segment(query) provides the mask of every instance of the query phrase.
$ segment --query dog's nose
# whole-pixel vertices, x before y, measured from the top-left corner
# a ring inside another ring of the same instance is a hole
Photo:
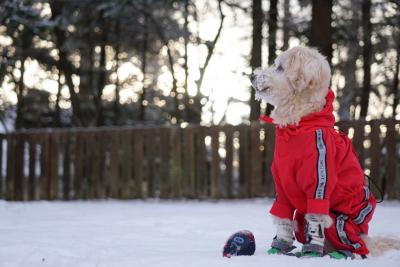
[[[252,82],[255,80],[256,76],[255,74],[251,74],[250,81],[251,79],[251,83]]]

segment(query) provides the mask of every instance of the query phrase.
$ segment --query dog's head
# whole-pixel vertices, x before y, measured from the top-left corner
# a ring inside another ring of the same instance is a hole
[[[317,50],[305,47],[298,46],[290,49],[280,54],[276,59],[273,65],[264,70],[256,69],[251,78],[253,87],[256,91],[255,95],[257,99],[261,99],[275,106],[279,106],[285,99],[289,99],[295,95],[301,95],[309,100],[313,102],[324,101],[328,88],[331,76],[331,72],[330,67],[327,61]]]

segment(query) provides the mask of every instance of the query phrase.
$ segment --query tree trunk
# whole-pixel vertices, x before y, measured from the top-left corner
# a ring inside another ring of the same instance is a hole
[[[17,85],[17,107],[15,127],[17,129],[19,129],[23,127],[23,115],[24,115],[22,111],[23,107],[23,97],[25,90],[24,78],[25,68],[25,62],[26,58],[22,57],[21,59],[20,78]]]
[[[207,53],[206,58],[203,65],[199,67],[200,77],[196,81],[197,92],[195,97],[192,99],[193,103],[189,107],[187,111],[190,115],[189,116],[188,122],[196,123],[200,123],[201,119],[202,109],[201,99],[204,97],[201,93],[201,89],[203,84],[204,77],[210,61],[213,57],[216,45],[218,42],[221,35],[224,24],[225,18],[225,14],[223,13],[222,6],[223,0],[218,0],[218,6],[219,16],[220,20],[217,32],[212,41],[207,42],[206,47],[207,45]],[[200,45],[200,38],[197,38],[198,42],[197,46]]]
[[[362,18],[363,40],[363,54],[362,52],[363,58],[363,84],[361,100],[361,104],[360,119],[365,119],[367,115],[368,111],[369,102],[369,98],[371,90],[371,72],[372,50],[371,37],[372,29],[372,25],[370,20],[371,16],[371,0],[363,0],[362,5]]]
[[[331,63],[332,55],[332,12],[333,0],[312,0],[312,10],[311,33],[311,38],[310,42],[312,46],[316,47],[323,55],[327,57],[328,62]]]
[[[146,83],[145,85],[146,79],[147,58],[148,44],[148,37],[149,33],[148,24],[148,15],[144,13],[143,36],[142,51],[141,69],[143,77],[142,80],[142,91],[140,97],[140,109],[139,120],[144,122],[145,118],[145,111],[146,105],[145,107],[146,93]],[[147,7],[147,0],[144,0],[144,6]]]
[[[283,40],[282,51],[284,51],[288,49],[289,47],[290,29],[289,24],[291,20],[290,4],[290,0],[284,0],[283,7],[284,12],[283,17]]]
[[[72,112],[72,123],[75,125],[80,126],[82,125],[80,117],[81,117],[80,102],[78,97],[75,91],[74,86],[72,79],[73,70],[72,69],[72,64],[68,60],[68,54],[63,47],[66,39],[65,35],[65,31],[58,27],[55,27],[54,31],[55,33],[55,44],[59,52],[59,59],[57,65],[58,70],[64,75],[66,84],[69,90]],[[62,15],[62,11],[64,7],[65,1],[50,1],[50,5],[52,16],[53,21],[57,19]]]
[[[262,33],[263,22],[264,20],[262,4],[262,0],[253,0],[252,11],[253,30],[252,31],[252,44],[250,65],[253,70],[259,67],[261,67],[262,63],[262,42],[263,38]],[[255,90],[251,87],[250,106],[250,121],[258,120],[260,113],[260,102],[255,99]]]
[[[393,88],[392,88],[394,100],[393,98],[393,104],[392,117],[395,118],[398,113],[396,111],[397,108],[399,103],[399,97],[400,99],[399,92],[399,81],[400,63],[400,44],[397,49],[396,65],[395,74],[394,72]]]
[[[93,98],[94,94],[92,78],[93,59],[93,55],[94,49],[92,40],[85,43],[85,47],[82,47],[79,51],[80,56],[79,77],[80,78],[78,95],[80,106],[80,112],[81,110],[80,118],[82,126],[86,127],[94,124],[94,121],[96,109],[93,102]]]
[[[271,0],[270,2],[270,6],[268,24],[268,65],[272,65],[274,62],[276,55],[276,36],[277,30],[278,8],[278,0]],[[267,106],[265,113],[268,117],[270,114],[273,109],[272,105],[268,103]]]
[[[106,40],[103,39],[103,43],[101,46],[99,64],[99,71],[97,87],[97,91],[96,95],[94,99],[95,100],[96,112],[96,125],[99,126],[104,124],[103,112],[102,99],[103,89],[105,85],[106,79],[106,50],[105,46]],[[103,33],[103,38],[106,38],[104,37],[105,33]]]
[[[61,71],[58,71],[58,87],[56,99],[56,110],[55,114],[54,123],[55,127],[61,127],[61,111],[60,102],[62,86],[61,81]]]
[[[189,104],[188,81],[189,74],[188,63],[188,54],[189,34],[189,28],[188,26],[189,22],[188,17],[189,19],[189,0],[185,0],[184,7],[184,29],[185,33],[184,40],[184,68],[185,78],[184,82],[185,96],[184,95],[185,102],[185,120],[189,122],[189,116],[188,112]]]
[[[116,76],[115,87],[115,91],[114,112],[114,125],[118,125],[119,124],[120,114],[119,110],[120,100],[120,82],[119,78],[118,71],[120,64],[119,60],[120,52],[119,42],[120,36],[120,24],[118,20],[116,23],[115,29],[116,37],[116,41],[115,46],[116,44],[115,51],[115,70]]]
[[[345,80],[344,86],[338,93],[338,100],[340,104],[338,113],[340,120],[348,121],[354,119],[354,114],[351,114],[351,107],[354,103],[352,102],[354,101],[356,88],[359,88],[356,77],[357,67],[354,63],[357,59],[359,51],[359,46],[355,44],[353,45],[349,45],[347,51],[347,58],[343,65],[343,69],[342,74]]]

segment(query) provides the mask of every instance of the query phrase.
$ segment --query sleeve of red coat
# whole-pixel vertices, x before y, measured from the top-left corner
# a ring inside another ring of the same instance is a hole
[[[334,141],[330,134],[328,129],[317,129],[314,133],[310,134],[310,139],[304,150],[304,155],[301,166],[298,170],[296,177],[297,183],[306,195],[307,197],[307,213],[329,214],[330,197],[337,182],[337,176],[335,164],[335,155],[336,151]]]
[[[285,193],[282,188],[281,184],[280,179],[275,166],[273,162],[271,169],[274,179],[275,189],[276,193],[276,197],[274,202],[270,210],[271,214],[280,218],[293,220],[293,214],[295,209],[292,204],[291,204],[287,198]]]

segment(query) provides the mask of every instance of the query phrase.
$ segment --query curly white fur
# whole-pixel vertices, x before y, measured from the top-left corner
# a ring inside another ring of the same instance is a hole
[[[276,59],[274,65],[264,70],[258,69],[253,74],[254,79],[252,83],[256,91],[255,95],[255,99],[264,100],[276,107],[271,114],[273,121],[281,126],[298,124],[301,118],[307,114],[321,110],[325,104],[325,97],[327,93],[331,76],[331,71],[327,61],[317,50],[310,48],[298,46],[290,49],[280,54]]]

